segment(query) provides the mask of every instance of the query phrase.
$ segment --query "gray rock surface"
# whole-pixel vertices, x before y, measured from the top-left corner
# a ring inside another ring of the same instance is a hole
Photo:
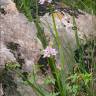
[[[8,60],[12,61],[16,61],[16,57],[17,59],[18,55],[20,55],[19,57],[24,60],[23,69],[26,71],[31,71],[32,65],[32,64],[36,63],[37,60],[38,62],[38,56],[39,58],[41,46],[37,37],[36,36],[36,29],[33,22],[29,22],[25,16],[21,13],[18,12],[14,3],[10,0],[8,0],[8,2],[9,3],[5,3],[5,1],[7,2],[6,0],[0,0],[0,3],[6,12],[6,14],[0,13],[0,46],[1,44],[0,49],[0,58],[1,60],[0,65],[4,65]],[[16,47],[16,49],[14,50],[10,47]]]
[[[71,46],[73,49],[76,48],[76,42],[75,33],[73,29],[74,25],[73,27],[73,17],[69,14],[65,12],[63,12],[63,16],[59,11],[56,10],[56,13],[54,13],[55,21],[58,33],[60,37],[61,40],[62,38],[63,42],[63,43],[65,46],[66,47],[65,41],[67,43],[69,42]],[[96,37],[96,16],[89,14],[85,12],[82,12],[81,10],[79,11],[83,13],[82,14],[78,14],[78,18],[75,18],[77,30],[78,36],[80,39],[85,40],[85,36],[88,38],[93,38],[90,36]],[[52,16],[47,13],[42,17],[41,16],[41,20],[43,27],[44,25],[45,34],[50,37],[52,36],[52,32],[55,33],[54,30]]]
[[[4,12],[0,12],[0,77],[1,75],[6,63],[9,62],[15,62],[20,63],[24,72],[32,72],[32,71],[34,64],[36,64],[39,58],[41,51],[40,53],[40,48],[41,50],[42,46],[36,35],[36,31],[37,31],[33,22],[29,22],[25,16],[21,13],[19,13],[14,3],[10,0],[0,0],[0,8],[3,9]],[[32,91],[31,91],[32,89],[25,86],[26,87],[22,88],[21,89],[22,94],[24,93],[23,89],[25,89],[29,92],[28,90],[30,90],[29,94],[22,95],[23,96],[34,96],[34,92]],[[0,96],[2,96],[3,92],[2,86],[1,86],[2,84],[0,84]],[[12,95],[12,92],[10,96],[14,96],[16,95]],[[10,89],[6,89],[6,91],[8,90]],[[30,93],[32,95],[29,95]],[[1,83],[1,79],[0,82]]]
[[[0,84],[0,96],[3,96],[4,95],[3,91],[2,84]]]

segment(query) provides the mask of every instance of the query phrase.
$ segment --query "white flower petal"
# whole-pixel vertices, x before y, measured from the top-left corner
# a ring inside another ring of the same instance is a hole
[[[41,5],[44,4],[45,0],[39,0],[39,2]]]
[[[51,3],[52,1],[53,0],[48,0],[48,3]]]
[[[44,59],[46,57],[54,56],[58,53],[57,52],[55,49],[48,46],[47,47],[44,51],[43,49],[44,54],[43,52],[44,56],[43,55]]]

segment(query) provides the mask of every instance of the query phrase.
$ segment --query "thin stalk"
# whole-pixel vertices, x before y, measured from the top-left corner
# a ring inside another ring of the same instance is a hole
[[[52,74],[55,80],[56,80],[55,83],[55,91],[61,93],[57,96],[66,96],[64,94],[64,90],[61,88],[63,88],[60,76],[60,73],[56,67],[56,66],[55,62],[53,58],[49,58],[48,61],[49,65],[51,69]]]
[[[35,23],[37,30],[37,36],[41,42],[43,46],[43,48],[46,48],[47,44],[48,46],[46,38],[44,31],[44,30],[40,25],[41,22],[40,21],[38,14],[38,4],[37,0],[36,1],[36,18]]]
[[[78,35],[77,27],[74,15],[73,18],[73,23],[75,35],[77,46],[79,50],[80,47],[80,43]]]
[[[55,36],[56,38],[55,39],[57,43],[58,48],[60,55],[61,66],[62,70],[61,68],[62,72],[60,73],[61,75],[59,77],[59,81],[61,85],[60,90],[61,90],[60,93],[61,91],[61,96],[66,96],[66,91],[65,82],[64,78],[65,80],[66,75],[64,71],[64,64],[65,62],[64,57],[64,53],[61,42],[59,36],[56,26],[54,15],[52,14],[53,25],[54,33],[55,31]],[[63,71],[63,75],[64,77],[61,76],[62,74]]]
[[[53,26],[54,27],[55,35],[56,39],[55,39],[57,43],[60,54],[60,59],[62,66],[63,69],[64,67],[64,58],[63,49],[62,48],[60,39],[58,33],[56,26],[54,15],[52,13]]]

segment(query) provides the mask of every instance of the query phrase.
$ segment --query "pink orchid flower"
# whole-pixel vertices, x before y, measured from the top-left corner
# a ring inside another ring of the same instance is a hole
[[[56,49],[53,48],[48,46],[44,51],[43,49],[44,55],[43,57],[45,58],[46,57],[55,56],[57,53]]]

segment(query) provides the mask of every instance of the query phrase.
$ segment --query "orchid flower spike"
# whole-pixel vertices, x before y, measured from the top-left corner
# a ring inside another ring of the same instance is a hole
[[[44,50],[43,51],[44,57],[43,55],[44,59],[46,57],[54,56],[59,52],[55,51],[57,50],[49,46],[46,46],[48,47]]]

